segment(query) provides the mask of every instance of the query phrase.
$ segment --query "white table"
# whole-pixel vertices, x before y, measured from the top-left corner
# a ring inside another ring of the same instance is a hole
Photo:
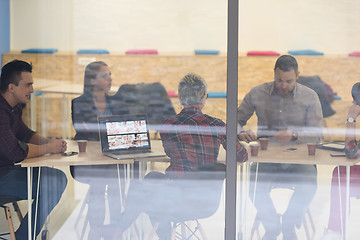
[[[130,171],[130,165],[136,160],[142,160],[137,158],[136,154],[129,154],[127,159],[117,160],[102,155],[101,151],[100,142],[88,142],[86,152],[71,156],[65,157],[60,154],[56,154],[46,155],[39,157],[27,159],[21,162],[21,166],[27,168],[27,172],[28,184],[27,183],[28,191],[28,240],[35,239],[35,230],[34,232],[34,236],[31,236],[31,227],[32,223],[31,219],[31,215],[32,189],[32,183],[33,167],[39,167],[39,177],[40,179],[40,167],[67,166],[92,165],[126,165],[127,177],[129,178],[131,174]],[[162,148],[161,141],[152,141],[152,146],[153,152],[159,153],[159,155],[163,154],[165,158],[158,157],[153,159],[151,158],[146,158],[141,162],[150,161],[163,161],[167,159]],[[67,151],[78,151],[78,147],[76,141],[68,141],[68,147]],[[119,183],[119,187],[121,187],[120,182]]]
[[[360,159],[348,159],[345,157],[331,157],[329,153],[339,154],[339,152],[332,151],[320,149],[316,149],[316,153],[315,156],[308,156],[307,144],[297,144],[293,145],[276,143],[269,142],[268,150],[259,150],[259,154],[255,157],[251,156],[249,147],[248,149],[249,159],[246,165],[246,172],[245,176],[248,178],[249,176],[250,163],[276,163],[299,164],[324,165],[345,166],[346,168],[346,219],[344,219],[346,228],[345,229],[345,234],[347,237],[348,223],[347,223],[349,216],[349,201],[350,195],[349,191],[350,187],[350,167],[358,163]],[[285,151],[289,148],[296,148],[296,151]],[[239,230],[243,229],[242,228],[242,221],[239,221]],[[242,202],[241,204],[240,208],[242,208]],[[249,180],[247,179],[247,183]],[[246,212],[246,206],[245,209]]]

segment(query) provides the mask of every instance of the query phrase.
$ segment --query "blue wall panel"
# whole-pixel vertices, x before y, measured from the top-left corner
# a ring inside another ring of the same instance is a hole
[[[0,41],[0,53],[2,57],[2,54],[9,51],[10,49],[10,0],[0,0],[0,34],[1,32]],[[2,65],[2,58],[0,58],[0,65]]]

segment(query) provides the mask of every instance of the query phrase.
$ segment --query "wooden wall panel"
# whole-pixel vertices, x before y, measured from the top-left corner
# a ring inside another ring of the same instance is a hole
[[[14,59],[20,59],[32,62],[34,68],[33,77],[40,78],[68,81],[82,84],[85,66],[78,64],[79,58],[92,58],[106,62],[112,71],[113,85],[119,86],[123,84],[146,82],[161,82],[167,90],[177,91],[177,85],[182,76],[190,72],[195,72],[201,75],[206,79],[208,86],[208,91],[226,91],[226,56],[161,55],[123,55],[119,54],[99,55],[78,55],[70,53],[42,54],[22,54],[18,52],[10,52],[3,55],[3,64]],[[326,55],[324,56],[297,56],[300,74],[304,76],[319,75],[327,83],[343,98],[334,102],[333,107],[338,113],[325,120],[328,128],[345,128],[347,109],[351,103],[350,91],[353,84],[360,80],[360,58],[349,57],[345,56]],[[277,57],[270,56],[256,57],[239,56],[239,99],[242,99],[251,88],[264,82],[273,81],[273,68]],[[203,112],[226,120],[226,99],[208,99]],[[61,120],[61,112],[54,108],[46,108],[49,121],[53,123],[49,132],[55,134],[61,130],[61,125],[55,122]],[[172,99],[176,110],[180,111],[181,107],[177,99]],[[51,99],[51,105],[58,106],[61,98]],[[249,126],[256,126],[256,120],[254,116],[249,122]],[[341,134],[335,138],[343,138]],[[41,127],[41,121],[37,124]]]

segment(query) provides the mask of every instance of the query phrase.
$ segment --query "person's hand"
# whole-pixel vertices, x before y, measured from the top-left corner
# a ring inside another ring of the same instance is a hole
[[[290,142],[292,139],[292,132],[288,130],[281,130],[279,131],[273,136],[277,139],[282,142]]]
[[[257,135],[251,130],[246,130],[248,131],[241,131],[239,135],[238,136],[238,137],[240,141],[244,141],[248,143],[249,142],[253,141],[257,139]]]
[[[360,106],[356,104],[353,104],[349,109],[348,113],[348,117],[350,117],[356,119],[360,114]]]
[[[52,153],[58,153],[65,152],[67,148],[67,142],[61,139],[50,139],[48,143],[49,152]]]

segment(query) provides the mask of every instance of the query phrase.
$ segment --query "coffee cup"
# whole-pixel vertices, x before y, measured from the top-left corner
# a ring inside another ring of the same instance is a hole
[[[79,140],[77,141],[78,143],[79,152],[86,152],[87,140]]]
[[[259,138],[260,145],[260,149],[263,150],[267,150],[269,141],[269,138]]]
[[[259,143],[257,142],[250,142],[251,157],[252,156],[258,156],[259,147]]]
[[[315,143],[309,143],[307,144],[308,148],[308,155],[312,155],[311,156],[315,155],[316,150],[317,146],[317,144]]]

